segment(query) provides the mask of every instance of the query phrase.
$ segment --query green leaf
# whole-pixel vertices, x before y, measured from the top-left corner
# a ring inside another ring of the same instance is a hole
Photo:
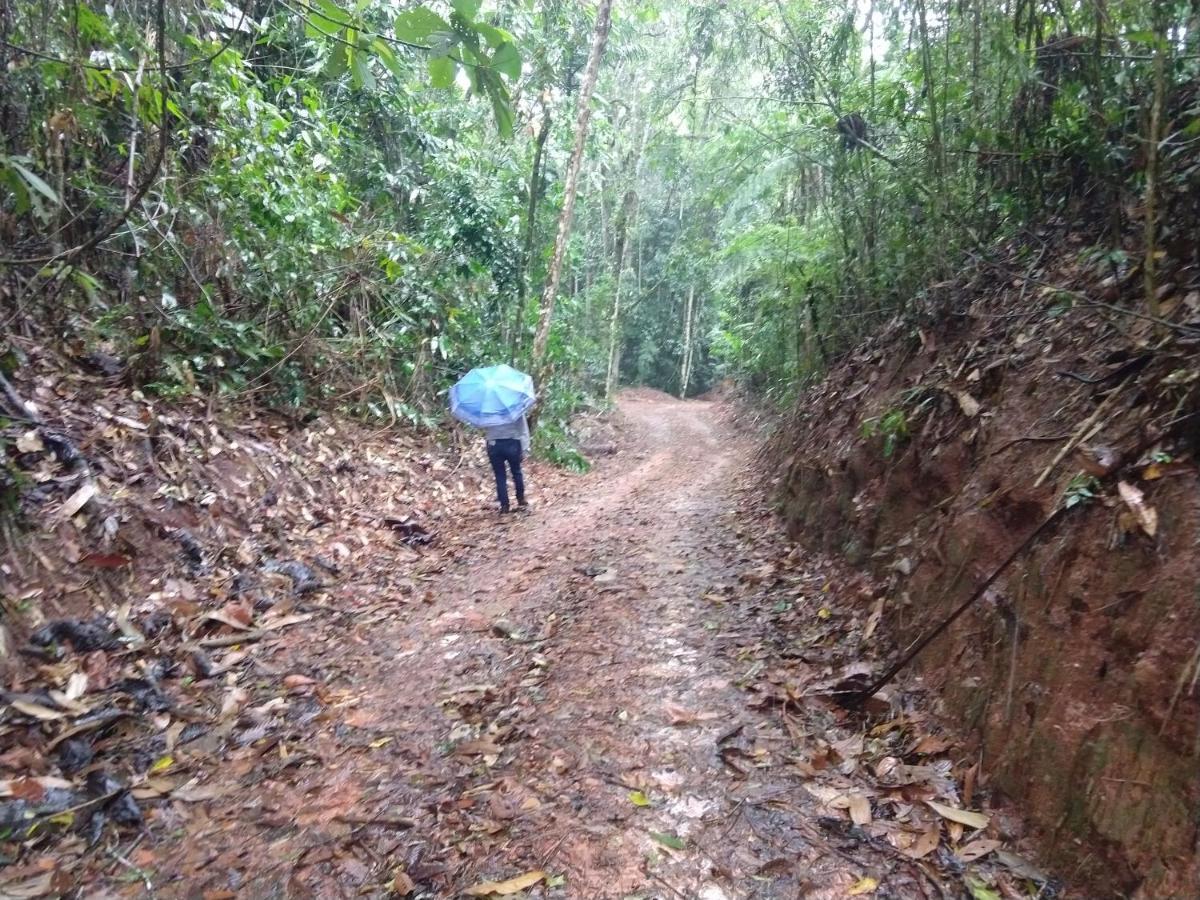
[[[477,14],[481,5],[481,0],[452,0],[451,5],[454,10],[460,15],[469,21],[473,21]]]
[[[355,87],[373,90],[377,84],[369,63],[370,57],[360,51],[356,51],[351,54],[350,63],[353,83]]]
[[[511,33],[503,29],[483,23],[475,23],[475,30],[484,37],[490,47],[496,48],[507,42],[510,43],[515,43],[515,38]]]
[[[311,9],[305,17],[305,35],[311,39],[322,39],[337,35],[344,28],[353,22],[350,14],[342,10],[330,0],[313,0],[309,5]]]
[[[494,53],[490,63],[491,67],[515,80],[520,77],[522,64],[520,54],[512,43],[504,43]]]
[[[651,805],[649,800],[643,792],[639,790],[635,790],[630,792],[628,796],[631,803],[638,807],[647,807]]]
[[[376,37],[371,44],[371,50],[385,67],[389,70],[394,77],[399,80],[404,78],[406,73],[397,56],[390,46],[382,38]]]
[[[29,191],[13,169],[0,169],[0,181],[8,185],[14,197],[13,214],[20,217],[31,209],[31,201]]]
[[[650,832],[651,838],[660,844],[669,848],[682,851],[686,848],[686,842],[681,838],[671,834],[656,832]]]
[[[969,876],[966,880],[967,886],[971,894],[972,900],[1001,900],[1001,895],[995,890],[982,881]]]
[[[424,7],[418,7],[399,14],[396,18],[394,24],[394,30],[397,38],[407,43],[425,44],[432,34],[450,32],[450,25],[442,18],[432,11]]]
[[[428,62],[430,80],[433,87],[443,89],[451,87],[454,83],[457,69],[457,64],[447,56],[431,58]]]
[[[58,196],[45,181],[33,172],[11,158],[7,162],[23,179],[30,187],[56,205],[59,201]]]
[[[339,42],[332,48],[330,56],[326,62],[325,69],[325,73],[331,77],[337,77],[343,74],[347,71],[349,64],[349,54],[350,48]]]

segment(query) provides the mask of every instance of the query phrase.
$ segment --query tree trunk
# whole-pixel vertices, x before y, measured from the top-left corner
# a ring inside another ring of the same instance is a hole
[[[527,217],[523,242],[521,262],[521,269],[518,280],[518,295],[514,317],[511,345],[514,359],[520,355],[522,347],[522,325],[524,320],[527,286],[536,230],[536,219],[537,207],[542,191],[544,151],[551,127],[551,104],[545,99],[541,125],[536,141],[528,192]]]
[[[612,0],[599,0],[591,49],[580,90],[574,145],[565,178],[563,207],[559,219],[554,252],[541,299],[539,319],[533,346],[532,360],[534,370],[540,373],[544,365],[553,312],[572,223],[578,179],[583,157],[591,114],[590,102],[595,86],[611,23]]]
[[[635,191],[629,190],[625,196],[616,230],[614,294],[609,323],[608,341],[609,345],[608,363],[605,386],[605,398],[611,399],[616,389],[619,373],[619,360],[621,297],[621,290],[628,247],[628,231],[631,220],[635,217],[638,198]]]
[[[691,373],[692,345],[693,341],[692,334],[692,323],[694,303],[694,285],[689,287],[684,313],[683,330],[683,347],[680,378],[680,390],[679,395],[681,399],[686,399]]]

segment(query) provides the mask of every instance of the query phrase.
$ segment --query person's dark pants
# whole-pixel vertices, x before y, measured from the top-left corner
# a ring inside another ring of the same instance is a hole
[[[521,467],[522,455],[522,445],[519,439],[499,439],[488,443],[488,455],[495,477],[497,494],[501,511],[506,512],[510,510],[507,483],[506,463],[511,470],[518,505],[524,506],[526,502],[523,478]]]

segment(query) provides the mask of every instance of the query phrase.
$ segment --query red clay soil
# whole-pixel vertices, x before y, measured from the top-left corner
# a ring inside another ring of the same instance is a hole
[[[825,381],[800,399],[794,420],[776,436],[776,454],[785,460],[784,510],[796,539],[841,555],[891,582],[883,620],[898,649],[918,638],[959,604],[1061,503],[1075,507],[1002,575],[976,606],[925,652],[912,673],[972,735],[971,750],[1005,796],[1020,804],[1053,868],[1094,897],[1200,897],[1200,689],[1200,497],[1196,466],[1200,442],[1200,279],[1194,269],[1170,267],[1161,309],[1178,327],[1158,327],[1135,316],[1140,302],[1136,269],[1121,276],[1134,314],[1067,302],[1045,282],[1119,301],[1113,277],[1104,282],[1075,265],[1082,247],[1062,241],[1009,265],[1036,283],[978,271],[934,290],[927,327],[900,323],[834,367]]]
[[[164,676],[158,682],[169,708],[136,712],[96,737],[96,761],[129,785],[145,819],[141,829],[103,820],[96,840],[62,816],[11,838],[0,894],[187,897],[507,896],[593,898],[1031,897],[1048,886],[1047,877],[1019,854],[1019,818],[994,802],[987,781],[931,712],[927,693],[893,691],[867,713],[848,713],[829,697],[830,687],[877,655],[883,640],[880,587],[784,540],[746,440],[724,422],[720,406],[641,392],[623,397],[617,417],[621,448],[584,477],[532,470],[533,514],[501,518],[480,508],[479,467],[464,468],[477,487],[438,522],[435,542],[401,554],[393,528],[349,515],[395,498],[377,458],[373,498],[366,482],[309,513],[339,527],[308,553],[346,546],[337,573],[283,609],[258,610],[247,627],[222,598],[197,591],[195,607],[224,615],[206,632],[185,628],[186,642],[133,643],[125,652],[70,653],[50,670],[15,676],[26,691],[79,671],[146,667],[148,656],[184,658],[200,634],[214,671],[209,678]],[[5,737],[10,796],[84,781],[59,770],[48,747],[71,727],[68,716],[41,720],[12,708]],[[155,601],[152,586],[132,578],[121,587],[137,612]],[[170,570],[174,591],[205,580]],[[85,692],[78,702],[125,703]],[[285,438],[300,455],[304,432]]]

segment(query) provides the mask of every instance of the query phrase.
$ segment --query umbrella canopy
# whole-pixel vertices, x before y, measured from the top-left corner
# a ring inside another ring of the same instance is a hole
[[[503,364],[473,369],[454,385],[450,393],[450,408],[453,415],[461,421],[477,427],[488,427],[509,424],[517,421],[534,405],[536,398],[531,377],[507,365]]]

